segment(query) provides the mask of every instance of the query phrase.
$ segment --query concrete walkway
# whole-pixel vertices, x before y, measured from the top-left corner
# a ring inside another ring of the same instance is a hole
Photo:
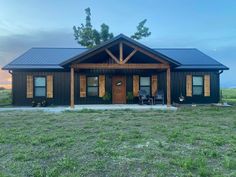
[[[46,112],[59,113],[64,111],[68,109],[68,106],[64,106],[52,107],[29,107],[25,106],[23,107],[7,107],[3,108],[5,107],[1,108],[0,106],[0,112],[5,111],[42,111]]]
[[[177,108],[172,106],[170,107],[165,106],[167,105],[147,105],[129,104],[103,104],[96,104],[92,105],[75,105],[75,106],[74,110],[67,106],[49,107],[10,107],[0,108],[0,111],[42,111],[46,112],[59,113],[65,111],[72,111],[91,110],[123,110],[127,109],[136,110],[147,110],[151,109],[158,110],[177,110]]]
[[[96,105],[75,105],[74,111],[75,110],[82,110],[86,109],[97,110],[122,110],[126,109],[139,110],[146,110],[150,109],[163,110],[177,110],[177,108],[172,106],[171,107],[167,107],[167,105],[147,105],[129,104],[98,104]],[[67,109],[71,110],[71,108],[69,108]]]

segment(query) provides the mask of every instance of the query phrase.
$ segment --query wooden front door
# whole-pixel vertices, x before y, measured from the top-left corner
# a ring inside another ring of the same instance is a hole
[[[126,77],[124,76],[113,76],[112,79],[112,103],[115,104],[125,104],[126,102]]]

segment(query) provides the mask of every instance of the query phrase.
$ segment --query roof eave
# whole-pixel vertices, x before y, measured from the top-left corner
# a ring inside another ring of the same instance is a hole
[[[9,65],[8,64],[6,65],[0,69],[4,70],[12,70],[8,67]]]
[[[221,66],[216,66],[218,67],[214,66],[216,67],[208,65],[207,65],[204,67],[194,66],[190,66],[192,67],[181,65],[183,66],[180,66],[173,69],[180,70],[229,70],[229,68],[223,65]]]
[[[42,69],[42,70],[46,69],[55,70],[63,70],[64,68],[58,65],[53,67],[49,66],[45,65],[47,66],[25,66],[27,65],[23,66],[15,66],[17,65],[13,66],[7,65],[3,67],[2,70],[17,70],[21,69],[26,70],[37,70]]]

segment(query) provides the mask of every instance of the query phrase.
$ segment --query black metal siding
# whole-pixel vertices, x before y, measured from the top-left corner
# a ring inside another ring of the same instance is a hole
[[[179,103],[179,96],[182,94],[185,98],[184,103],[215,103],[219,101],[219,78],[218,71],[171,71],[171,97],[172,103],[174,102]],[[33,71],[29,72],[25,71],[14,71],[12,77],[13,75],[13,104],[18,106],[22,106],[31,105],[32,100],[36,99],[26,99],[26,75],[40,76],[53,75],[53,84],[54,91],[52,99],[46,99],[49,105],[70,105],[70,72],[68,71],[63,72],[59,71]],[[97,97],[92,97],[80,98],[79,74],[84,74],[88,76],[93,76],[102,74],[106,74],[106,92],[112,93],[112,84],[111,80],[113,75],[125,75],[127,83],[126,85],[127,93],[132,92],[133,88],[133,75],[150,76],[156,74],[158,75],[158,89],[164,91],[165,95],[165,104],[166,102],[166,71],[150,70],[81,70],[80,73],[75,72],[75,104],[110,104],[112,101],[105,101],[101,98]],[[186,74],[201,75],[210,74],[211,78],[211,96],[209,97],[199,96],[201,97],[185,97],[186,93]],[[137,103],[137,98],[132,101],[126,103]]]
[[[179,102],[179,97],[181,94],[185,97],[185,101],[182,103],[215,103],[219,102],[219,95],[220,89],[219,76],[218,71],[172,71],[171,74],[171,92],[172,102],[180,103]],[[210,96],[208,97],[202,96],[198,96],[186,97],[186,75],[198,75],[202,76],[206,75],[209,74],[210,76]]]
[[[49,105],[69,105],[70,101],[70,73],[68,72],[45,72],[39,71],[35,72],[15,71],[14,71],[12,76],[13,78],[13,104],[19,106],[24,106],[31,105],[32,101],[35,100],[39,102],[43,100],[43,98],[36,98],[30,99],[26,98],[26,79],[27,75],[40,76],[53,75],[53,98],[48,98],[46,99]]]

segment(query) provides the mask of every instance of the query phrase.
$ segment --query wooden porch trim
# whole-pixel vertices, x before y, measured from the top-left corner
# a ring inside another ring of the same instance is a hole
[[[111,58],[115,60],[116,62],[116,63],[120,64],[125,63],[124,61],[125,59],[123,57],[123,50],[124,44],[134,49],[136,49],[136,53],[138,51],[164,64],[169,64],[168,62],[162,59],[147,51],[146,51],[143,49],[127,42],[125,41],[119,42],[119,41],[112,44],[108,44],[110,45],[106,46],[106,48],[101,48],[96,51],[92,52],[93,53],[88,54],[80,59],[78,62],[79,63],[80,63],[88,58],[93,56],[105,50]],[[120,57],[118,58],[113,55],[108,49],[109,48],[118,44],[120,48]],[[124,62],[120,63],[121,59],[121,50],[122,52],[122,57],[123,61]]]
[[[91,53],[89,53],[84,56],[79,60],[76,62],[80,63],[89,58],[90,57],[91,57],[99,53],[104,51],[105,50],[104,47],[103,47],[99,49],[94,51]],[[118,41],[111,44],[109,44],[106,46],[106,50],[107,49],[116,45],[120,43]]]
[[[105,49],[105,50],[110,57],[117,63],[119,64],[121,62],[107,49]]]
[[[170,67],[168,67],[166,72],[167,74],[166,73],[167,87],[167,106],[171,106],[171,78]]]
[[[71,73],[70,71],[71,75],[70,84],[71,88],[70,86],[71,89],[70,96],[70,106],[73,110],[74,106],[74,69],[72,65],[71,67]]]
[[[74,64],[73,67],[77,69],[168,69],[169,67],[169,65],[163,64],[108,64],[104,63],[106,64]]]
[[[149,52],[148,52],[141,48],[137,47],[134,45],[127,42],[122,42],[125,44],[130,47],[135,48],[133,49],[137,49],[137,51],[139,51],[144,54],[162,63],[167,64],[168,64],[168,62],[160,58]]]
[[[137,51],[137,48],[135,48],[125,59],[124,61],[123,59],[123,64],[127,63],[131,58]]]
[[[119,45],[120,55],[119,54],[120,58],[119,57],[120,61],[120,64],[124,63],[123,62],[123,43],[121,41]]]

